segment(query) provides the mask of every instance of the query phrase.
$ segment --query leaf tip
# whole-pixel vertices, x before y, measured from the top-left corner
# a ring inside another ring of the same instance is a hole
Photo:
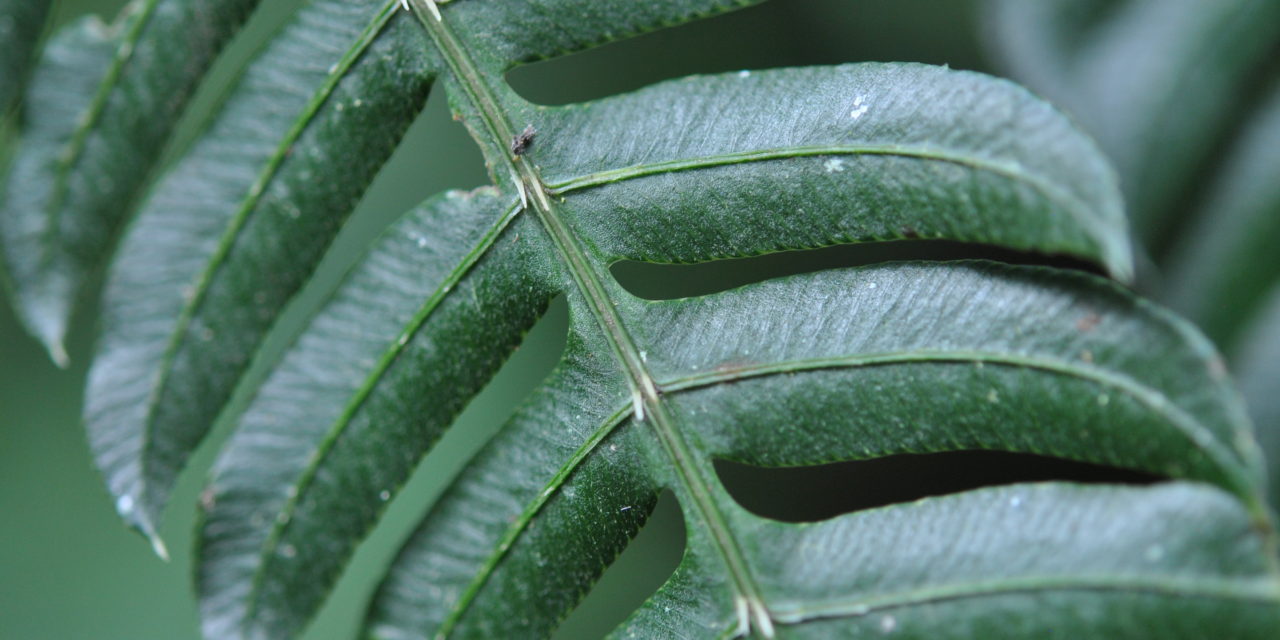
[[[21,324],[29,335],[33,336],[44,348],[50,359],[60,368],[66,369],[71,361],[65,347],[65,339],[70,311],[69,297],[57,295],[33,295],[15,287],[12,291],[13,306]]]
[[[65,323],[57,322],[40,322],[26,321],[26,325],[30,334],[39,342],[52,362],[61,369],[66,369],[71,362],[64,342],[65,331],[63,329]]]
[[[152,533],[148,535],[153,551],[160,559],[166,563],[170,561],[170,556],[166,546],[162,538],[157,534]]]
[[[1126,238],[1119,242],[1112,243],[1105,252],[1104,256],[1106,272],[1113,279],[1125,285],[1132,285],[1136,278],[1136,271],[1134,253]]]
[[[70,360],[62,340],[58,339],[46,344],[47,349],[50,357],[56,366],[61,369],[69,368]]]
[[[138,503],[130,493],[124,493],[118,497],[115,504],[117,513],[125,522],[130,527],[134,529],[144,536],[150,544],[154,553],[164,562],[168,562],[170,557],[167,547],[153,524],[149,515],[138,508]]]

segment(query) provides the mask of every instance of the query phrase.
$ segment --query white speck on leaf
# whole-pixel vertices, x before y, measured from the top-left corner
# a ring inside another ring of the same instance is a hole
[[[751,73],[749,70],[742,70],[737,73],[737,77],[742,78],[746,78],[750,77]]]
[[[881,631],[886,634],[893,632],[897,628],[897,623],[895,617],[891,615],[886,615],[881,618],[879,626]]]
[[[134,501],[132,497],[128,495],[122,495],[117,499],[116,506],[117,512],[123,515],[131,514],[134,506]]]
[[[839,173],[844,171],[845,167],[845,161],[841,158],[830,158],[824,162],[823,167],[827,173]]]
[[[853,108],[850,113],[850,117],[856,120],[863,116],[868,111],[869,107],[865,102],[865,96],[860,95],[855,98],[853,105]]]
[[[382,490],[378,496],[380,500],[385,502],[391,497],[391,493],[386,490]]]

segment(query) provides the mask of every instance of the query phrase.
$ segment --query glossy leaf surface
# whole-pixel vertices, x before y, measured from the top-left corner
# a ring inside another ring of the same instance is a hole
[[[418,464],[558,295],[570,306],[568,346],[554,372],[458,476],[406,544],[371,604],[365,633],[371,637],[539,637],[551,633],[642,526],[662,490],[676,495],[688,526],[687,554],[671,580],[616,631],[620,637],[852,637],[868,631],[920,637],[1026,637],[1035,625],[1076,637],[1190,637],[1214,626],[1261,639],[1280,617],[1280,594],[1259,458],[1245,413],[1215,351],[1189,325],[1100,276],[985,261],[888,263],[780,278],[699,297],[649,302],[626,293],[608,271],[617,260],[683,263],[887,240],[948,240],[1023,252],[1033,262],[1068,258],[1124,281],[1133,273],[1117,180],[1093,143],[1056,110],[1015,84],[982,75],[914,64],[860,64],[689,77],[589,103],[546,108],[523,101],[503,80],[512,66],[749,4],[714,0],[538,0],[527,2],[392,0],[313,0],[261,51],[206,132],[143,201],[109,273],[99,353],[92,369],[86,414],[92,446],[123,518],[152,538],[176,475],[223,408],[281,312],[301,287],[435,85],[482,148],[494,185],[435,196],[406,214],[369,248],[252,395],[202,494],[197,583],[208,638],[292,638],[313,618],[357,547]],[[1150,487],[1026,484],[978,490],[807,523],[765,521],[737,505],[714,472],[715,459],[785,467],[969,449],[1027,452],[1148,472],[1173,481]]]
[[[1082,561],[1017,537],[1050,535],[1023,527],[992,525],[990,506],[971,514],[963,497],[938,499],[937,521],[923,507],[882,510],[897,523],[878,545],[844,534],[877,515],[856,513],[817,525],[769,523],[740,509],[714,479],[711,459],[722,458],[769,466],[793,466],[898,454],[981,449],[1028,451],[1229,484],[1236,474],[1244,487],[1257,486],[1256,452],[1232,449],[1247,427],[1207,345],[1183,324],[1103,283],[1035,269],[955,264],[890,265],[801,276],[698,299],[621,305],[628,326],[647,327],[636,336],[674,421],[686,429],[696,476],[704,479],[734,541],[742,548],[776,625],[817,625],[820,637],[837,632],[827,620],[959,598],[988,598],[992,604],[969,605],[977,628],[993,629],[1010,592],[1045,591],[1019,607],[1050,598],[1068,619],[1076,607],[1094,608],[1095,590],[1127,592],[1116,601],[1191,588],[1176,570],[1137,575],[1123,567],[1099,566],[1072,578],[1019,564],[1019,577],[969,575],[976,584],[954,584],[937,573],[882,559],[884,569],[869,570],[860,555],[839,564],[843,546],[868,544],[867,557],[891,553],[908,530],[938,531],[939,539],[920,548],[904,542],[904,555],[931,548],[972,570],[978,562],[997,572],[1027,549],[1039,549],[1028,562],[1061,562],[1059,573]],[[547,566],[575,567],[589,577],[623,545],[635,525],[631,511],[651,509],[659,487],[668,486],[684,499],[687,523],[702,517],[686,496],[690,489],[649,435],[650,423],[635,422],[620,371],[612,384],[592,367],[596,335],[572,339],[561,372],[471,465],[405,548],[377,602],[370,628],[374,637],[430,637],[436,629],[462,637],[492,637],[552,628],[574,599],[545,575]],[[699,628],[730,636],[739,628],[733,587],[711,532],[691,525],[687,557],[669,584],[618,633],[622,636],[699,635]],[[1209,565],[1210,575],[1240,597],[1253,618],[1244,627],[1263,630],[1276,613],[1269,570],[1258,564],[1240,581]],[[1115,526],[1176,527],[1177,535],[1151,534],[1146,543],[1199,545],[1162,516],[1110,503]],[[1210,393],[1173,390],[1151,372],[1168,370],[1170,356],[1200,379],[1184,381]],[[959,530],[987,543],[989,525],[1015,538],[980,550],[948,548]],[[1047,487],[1002,488],[990,502],[1015,511]],[[1066,510],[1047,519],[1072,532],[1094,517]],[[1103,607],[1070,628],[1083,633],[1109,625]],[[1171,396],[1214,414],[1192,419],[1166,403]],[[937,585],[889,586],[925,577],[941,580]],[[553,438],[541,434],[546,423],[560,425]],[[1016,627],[991,637],[1025,637]],[[1143,491],[1119,490],[1139,504]],[[953,319],[945,323],[912,321],[920,317]],[[1237,503],[1231,518],[1249,520]],[[653,480],[634,479],[645,466]],[[938,622],[919,633],[942,633]],[[854,598],[859,583],[872,592]],[[839,633],[856,633],[846,619]],[[934,637],[968,637],[961,630]],[[627,482],[637,488],[603,490]]]

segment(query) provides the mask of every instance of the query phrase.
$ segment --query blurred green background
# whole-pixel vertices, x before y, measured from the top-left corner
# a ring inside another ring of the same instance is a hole
[[[198,623],[191,585],[189,551],[195,499],[213,454],[229,428],[226,419],[183,477],[162,531],[174,558],[167,564],[153,556],[147,543],[120,524],[88,454],[79,419],[82,386],[94,332],[92,302],[82,309],[70,347],[74,365],[58,371],[17,325],[9,306],[0,306],[0,554],[0,639],[196,639]],[[967,1],[906,0],[786,0],[514,71],[509,79],[529,100],[562,103],[603,96],[690,73],[858,61],[919,61],[985,71],[975,4]],[[385,564],[447,478],[551,367],[563,342],[564,309],[557,307],[465,416],[396,501],[306,638],[351,638],[365,600]],[[470,188],[486,182],[480,159],[461,127],[450,120],[437,94],[396,155],[385,168],[323,264],[319,276],[282,318],[280,335],[297,326],[366,243],[406,209],[431,194],[447,188]],[[562,638],[595,637],[610,629],[671,572],[683,545],[678,511],[665,499],[651,523],[561,631]],[[192,137],[260,42],[282,23],[301,0],[269,0],[224,58],[184,126],[176,150]],[[112,17],[123,3],[115,0],[67,0],[57,12],[61,23],[87,12]],[[281,347],[278,337],[267,348],[268,355]],[[696,276],[713,280],[722,276],[709,272]],[[261,366],[249,378],[261,378]]]

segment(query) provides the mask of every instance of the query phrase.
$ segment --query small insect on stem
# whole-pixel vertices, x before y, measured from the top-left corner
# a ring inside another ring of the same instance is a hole
[[[512,138],[510,145],[510,150],[513,156],[519,156],[525,153],[531,145],[537,130],[531,124],[526,126],[524,130]]]

